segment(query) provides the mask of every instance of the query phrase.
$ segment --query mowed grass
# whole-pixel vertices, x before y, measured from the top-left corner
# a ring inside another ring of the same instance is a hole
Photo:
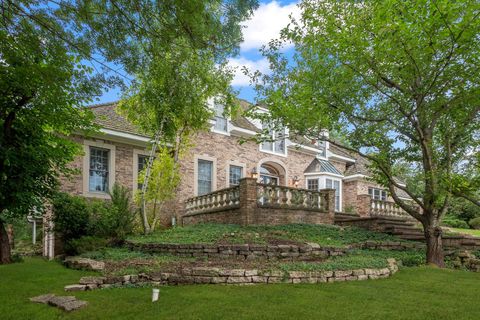
[[[290,284],[243,286],[199,285],[160,288],[160,300],[156,303],[150,303],[151,288],[122,288],[70,293],[89,302],[86,308],[70,313],[65,313],[48,306],[28,302],[28,297],[48,293],[66,294],[61,291],[64,285],[76,282],[85,272],[66,269],[56,262],[47,262],[37,258],[28,258],[25,262],[0,267],[0,319],[7,319],[390,319],[480,319],[480,307],[478,296],[480,289],[480,274],[463,271],[443,270],[425,267],[403,269],[389,279],[309,285],[294,285]]]
[[[450,231],[455,233],[462,234],[466,234],[475,236],[480,237],[480,230],[473,229],[469,229],[453,228],[449,228]]]
[[[216,224],[199,224],[182,227],[179,227],[162,230],[146,236],[133,236],[128,239],[132,241],[142,243],[178,243],[182,244],[195,243],[218,243],[218,242],[239,244],[244,243],[251,243],[264,244],[276,239],[279,240],[287,240],[301,242],[312,242],[327,246],[343,246],[351,244],[364,242],[368,240],[379,241],[400,241],[397,237],[353,227],[342,227],[331,225],[321,225],[295,224],[275,226],[247,226]]]

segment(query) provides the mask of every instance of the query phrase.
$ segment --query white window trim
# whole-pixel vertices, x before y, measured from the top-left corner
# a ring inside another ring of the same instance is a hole
[[[226,166],[226,187],[230,187],[230,167],[233,166],[241,167],[242,169],[242,178],[245,178],[247,174],[246,169],[246,165],[247,164],[236,161],[228,161],[227,165]]]
[[[262,152],[270,154],[277,155],[284,157],[288,157],[288,146],[287,142],[288,142],[289,131],[285,127],[284,130],[284,134],[283,138],[284,142],[284,151],[282,152],[277,152],[273,149],[275,149],[275,144],[276,140],[271,141],[272,145],[272,150],[266,150],[262,148],[262,146],[263,142],[260,142],[259,146],[259,150]],[[272,130],[272,134],[271,136],[274,140],[276,135],[277,130]]]
[[[212,192],[217,190],[217,159],[209,156],[207,155],[200,155],[196,154],[195,156],[194,154],[194,196],[198,196],[198,160],[202,160],[211,161],[212,163]]]
[[[319,183],[318,181],[319,190],[326,189],[326,179],[328,179],[332,180],[332,185],[334,180],[339,182],[339,210],[337,211],[341,212],[343,207],[343,182],[341,178],[337,178],[330,175],[320,174],[313,175],[311,174],[304,174],[305,178],[305,189],[308,189],[308,181],[306,180],[313,180],[318,179]]]
[[[90,160],[90,147],[96,147],[110,150],[109,151],[109,166],[108,187],[111,191],[115,181],[115,172],[116,168],[115,165],[116,149],[115,145],[106,143],[101,141],[84,140],[83,144],[84,146],[83,169],[83,194],[85,197],[89,197],[105,199],[109,199],[110,197],[108,193],[102,192],[95,192],[89,191],[89,182]]]
[[[387,202],[389,197],[387,190],[377,187],[369,186],[367,189],[368,194],[370,195],[372,199],[372,200],[381,201]],[[380,199],[374,199],[374,194],[375,190],[378,190],[380,194]],[[381,199],[382,197],[382,193],[385,193],[385,200]],[[373,194],[371,196],[369,191],[371,189],[373,190]]]
[[[147,150],[133,149],[133,168],[132,187],[133,193],[134,195],[138,188],[138,156],[140,155],[149,156],[149,152]]]
[[[333,181],[338,181],[339,183],[339,207],[338,212],[340,212],[342,211],[343,193],[343,184],[341,179],[337,179],[329,176],[326,176],[324,179],[324,188],[326,188],[326,179],[328,179],[332,180],[332,187],[334,190],[333,185]]]
[[[210,120],[211,125],[212,124],[211,128],[211,132],[228,136],[230,136],[230,132],[232,128],[231,121],[231,117],[229,116],[225,117],[227,126],[226,131],[216,130],[215,127],[216,122],[215,117],[215,100],[216,99],[212,98],[210,99],[209,99],[208,103],[213,111],[214,113],[214,118]]]

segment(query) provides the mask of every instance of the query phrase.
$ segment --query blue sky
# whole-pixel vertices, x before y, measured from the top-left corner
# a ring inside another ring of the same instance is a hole
[[[244,41],[241,45],[240,55],[230,59],[230,65],[236,69],[236,75],[232,83],[233,87],[239,91],[239,97],[252,102],[255,100],[255,93],[248,83],[248,79],[240,70],[243,65],[252,70],[259,70],[262,72],[268,72],[268,62],[259,54],[259,49],[270,40],[278,37],[280,30],[288,24],[289,20],[288,15],[298,16],[299,11],[296,5],[298,1],[288,0],[277,0],[275,1],[260,1],[260,6],[255,12],[252,18],[244,23],[245,27],[243,33],[244,37]],[[120,99],[120,91],[116,88],[103,94],[100,98],[99,103],[114,101]]]

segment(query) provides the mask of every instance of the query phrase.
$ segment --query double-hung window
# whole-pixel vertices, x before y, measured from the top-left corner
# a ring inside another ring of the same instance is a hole
[[[211,161],[199,159],[198,162],[198,170],[197,185],[198,187],[197,192],[199,196],[202,195],[212,192],[213,178],[213,162]]]
[[[325,185],[327,189],[335,189],[335,209],[336,211],[340,211],[340,191],[341,193],[340,186],[340,181],[336,180],[329,179],[327,178],[325,182],[326,182],[326,185]]]
[[[100,192],[107,193],[109,189],[109,164],[110,150],[106,149],[94,147],[90,147],[89,172],[89,192]]]
[[[229,185],[232,186],[239,185],[240,181],[240,180],[243,176],[243,168],[239,166],[231,165],[230,164],[229,171]]]
[[[214,129],[215,131],[224,132],[228,132],[228,120],[225,116],[224,114],[225,110],[224,105],[221,104],[215,101],[214,105],[214,109],[215,115],[214,119],[215,119]]]
[[[369,187],[368,190],[368,192],[372,199],[377,200],[386,201],[387,199],[387,192],[384,190],[377,188]]]
[[[317,179],[307,179],[307,188],[308,190],[317,191],[319,190],[319,180]]]
[[[262,142],[261,146],[261,150],[280,154],[285,154],[285,129],[278,130],[274,130],[270,129],[268,132],[268,138],[270,138],[266,141]]]

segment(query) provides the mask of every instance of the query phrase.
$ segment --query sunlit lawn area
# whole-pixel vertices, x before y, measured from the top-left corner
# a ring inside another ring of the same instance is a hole
[[[480,230],[472,229],[467,229],[453,228],[449,228],[451,231],[456,233],[463,234],[467,234],[475,236],[480,237]]]
[[[122,288],[73,293],[77,298],[86,300],[90,304],[85,308],[68,314],[48,306],[31,303],[28,298],[36,295],[48,293],[64,294],[63,285],[75,283],[85,272],[69,270],[54,262],[46,262],[37,258],[31,258],[22,263],[0,267],[0,319],[206,319],[457,319],[480,319],[480,307],[478,296],[480,289],[480,274],[462,271],[443,270],[428,268],[405,268],[389,279],[310,285],[294,285],[290,284],[246,286],[199,285],[193,286],[161,287],[160,302],[150,303],[151,288]]]

